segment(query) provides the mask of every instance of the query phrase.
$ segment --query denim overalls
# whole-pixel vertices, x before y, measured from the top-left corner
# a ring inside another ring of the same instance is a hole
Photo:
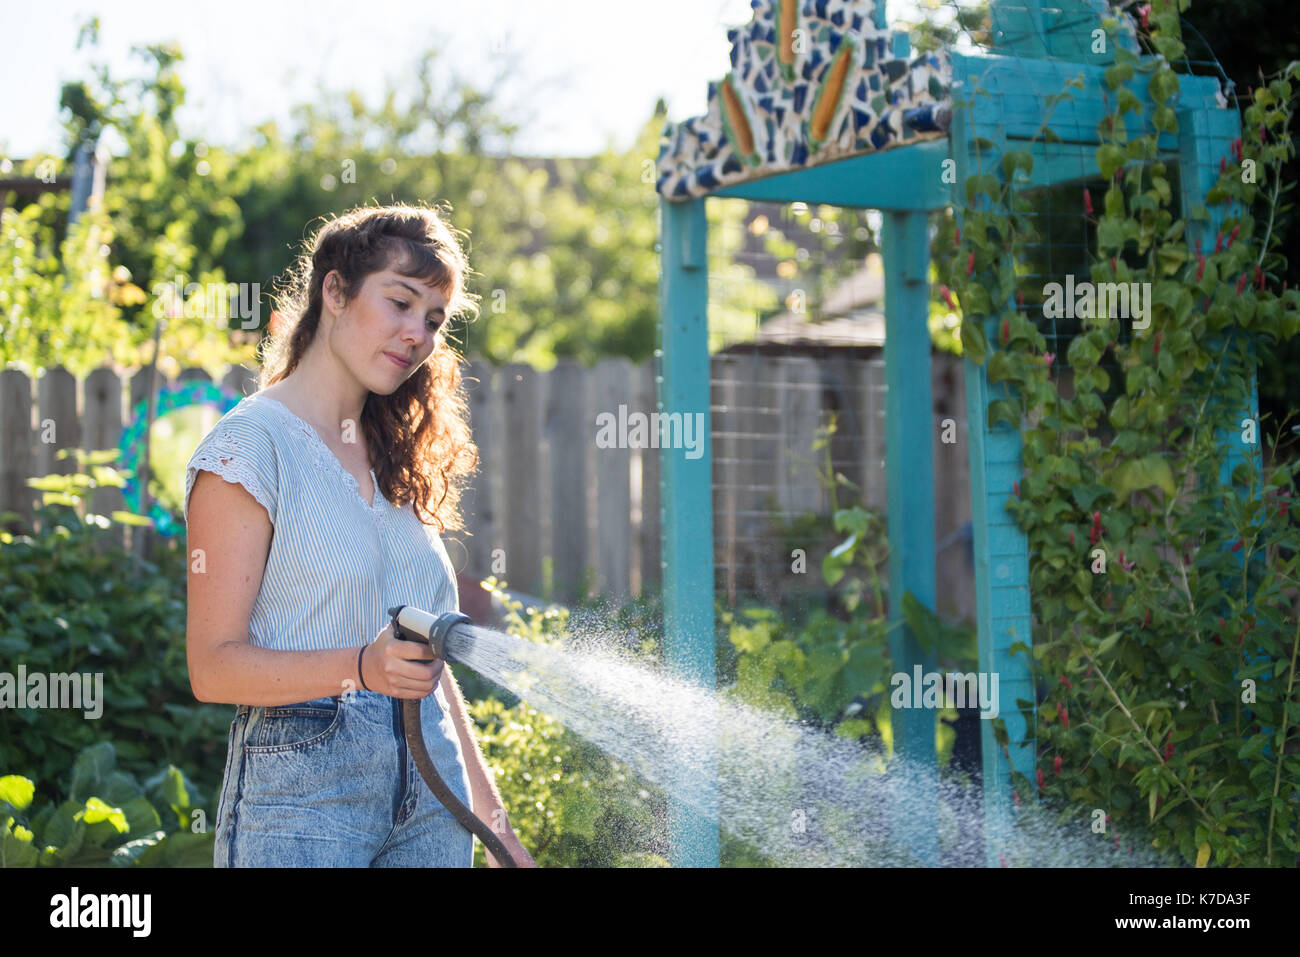
[[[229,732],[226,764],[217,814],[214,860],[215,867],[472,867],[474,838],[430,792],[405,744],[400,699],[362,690],[280,707],[239,706]],[[421,702],[422,730],[432,761],[450,789],[470,807],[468,775],[441,685]]]

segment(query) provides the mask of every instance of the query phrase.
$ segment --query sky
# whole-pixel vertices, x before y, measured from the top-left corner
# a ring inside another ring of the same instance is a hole
[[[441,44],[451,64],[466,76],[487,82],[502,45],[519,50],[501,95],[525,124],[514,150],[525,155],[591,155],[610,143],[626,149],[662,95],[675,122],[704,112],[708,81],[722,76],[729,66],[726,27],[749,22],[749,0],[658,0],[654,4],[615,0],[439,0],[419,3],[262,0],[234,0],[218,5],[133,0],[24,3],[7,0],[0,9],[0,33],[9,39],[0,66],[0,151],[23,158],[39,151],[63,152],[57,105],[62,82],[89,76],[88,63],[106,60],[116,76],[140,74],[128,52],[131,45],[178,39],[185,57],[179,71],[189,96],[178,120],[185,137],[235,147],[256,125],[267,120],[288,121],[290,105],[356,88],[370,105],[377,105],[386,77],[398,83],[422,50]],[[75,50],[79,25],[94,14],[101,20],[99,51]]]
[[[178,40],[186,58],[179,70],[189,98],[178,119],[184,137],[236,148],[256,125],[271,119],[286,123],[292,104],[319,101],[322,90],[335,94],[356,88],[371,106],[377,105],[387,78],[398,84],[422,51],[439,44],[456,70],[486,86],[502,47],[515,50],[502,98],[525,127],[515,142],[516,154],[585,157],[609,145],[626,150],[662,95],[674,123],[705,112],[708,81],[722,77],[730,66],[726,29],[750,21],[750,0],[472,0],[424,0],[420,2],[333,0],[228,0],[220,5],[133,0],[89,2],[3,0],[0,4],[0,34],[7,40],[0,64],[0,153],[21,158],[42,151],[63,154],[57,103],[62,82],[89,77],[88,63],[106,60],[116,77],[141,74],[140,62],[129,56],[131,45]],[[100,49],[76,51],[78,27],[91,16],[100,17]],[[890,20],[919,14],[913,0],[893,0]]]

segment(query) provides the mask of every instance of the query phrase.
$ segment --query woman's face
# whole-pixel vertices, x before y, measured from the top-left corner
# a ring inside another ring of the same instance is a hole
[[[325,300],[340,319],[333,324],[329,338],[333,352],[369,391],[385,395],[393,393],[433,351],[445,319],[446,298],[442,292],[417,279],[386,269],[366,276],[359,294],[344,307],[341,276],[335,271],[325,278]]]

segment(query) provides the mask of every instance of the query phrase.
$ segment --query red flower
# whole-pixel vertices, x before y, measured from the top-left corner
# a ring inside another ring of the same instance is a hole
[[[1154,338],[1153,352],[1153,356],[1158,356],[1160,347],[1160,343],[1162,335],[1162,331],[1157,331]]]
[[[1239,165],[1242,161],[1242,137],[1236,137],[1233,142],[1233,148],[1235,159]]]
[[[954,246],[959,246],[961,241],[961,230],[959,226],[955,228],[954,241]]]
[[[1004,318],[1001,327],[1001,342],[1004,346],[1009,342],[1010,330],[1009,319]]]
[[[966,269],[966,275],[970,276],[973,272],[975,261],[975,252],[971,251],[968,258]]]
[[[1223,234],[1221,230],[1217,232],[1216,239],[1216,243],[1214,251],[1216,254],[1222,251],[1223,241]]]
[[[1074,532],[1072,529],[1069,533],[1069,542],[1072,547],[1075,543],[1075,539]]]
[[[1016,807],[1020,807],[1021,803],[1017,791],[1013,791],[1013,795],[1014,801]]]
[[[1149,32],[1149,16],[1151,8],[1150,2],[1141,6],[1138,11],[1140,16],[1141,27],[1143,31]]]
[[[1020,307],[1023,307],[1024,303],[1024,294],[1023,290],[1017,292],[1017,302]]]
[[[1142,627],[1145,629],[1149,625],[1151,617],[1151,610],[1147,608],[1145,615]]]
[[[1231,551],[1235,553],[1240,550],[1243,544],[1243,540],[1240,539],[1232,546]]]
[[[1242,293],[1247,282],[1248,274],[1243,272],[1237,285],[1236,292],[1239,296]]]
[[[952,296],[951,291],[947,285],[940,285],[940,293],[945,302],[952,311],[957,311],[957,306]]]
[[[1069,730],[1069,716],[1068,707],[1063,706],[1060,712],[1064,730]]]
[[[1054,758],[1054,773],[1059,776],[1062,772],[1062,759],[1059,755]]]
[[[1261,123],[1259,127],[1259,139],[1261,144],[1266,142],[1266,125]]]
[[[1117,275],[1117,261],[1115,255],[1110,258],[1110,263],[1112,267],[1112,272]]]
[[[1060,674],[1059,679],[1061,683],[1065,684],[1068,689],[1073,690],[1073,684],[1069,680],[1064,674]]]
[[[1038,788],[1042,789],[1045,785],[1044,777],[1041,768],[1036,771],[1037,777]]]
[[[1197,282],[1201,281],[1204,273],[1205,265],[1205,256],[1198,251],[1197,259],[1198,265],[1196,279]]]
[[[1195,248],[1198,255],[1202,254],[1202,239],[1198,236],[1195,243]]]
[[[1233,242],[1235,242],[1239,235],[1240,231],[1240,225],[1236,225],[1233,229],[1229,237],[1227,244],[1227,248],[1230,248]]]
[[[1084,193],[1084,210],[1087,215],[1092,216],[1094,211],[1089,190],[1085,188]]]
[[[1019,491],[1018,480],[1013,481],[1013,491],[1016,497],[1019,497],[1020,493]]]
[[[1226,157],[1221,157],[1220,166],[1220,175],[1226,174]]]

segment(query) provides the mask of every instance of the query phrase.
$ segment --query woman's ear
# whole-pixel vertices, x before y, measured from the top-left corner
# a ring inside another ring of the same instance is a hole
[[[336,315],[341,312],[343,307],[342,278],[338,270],[331,270],[326,276],[322,285],[322,297],[330,312]]]

